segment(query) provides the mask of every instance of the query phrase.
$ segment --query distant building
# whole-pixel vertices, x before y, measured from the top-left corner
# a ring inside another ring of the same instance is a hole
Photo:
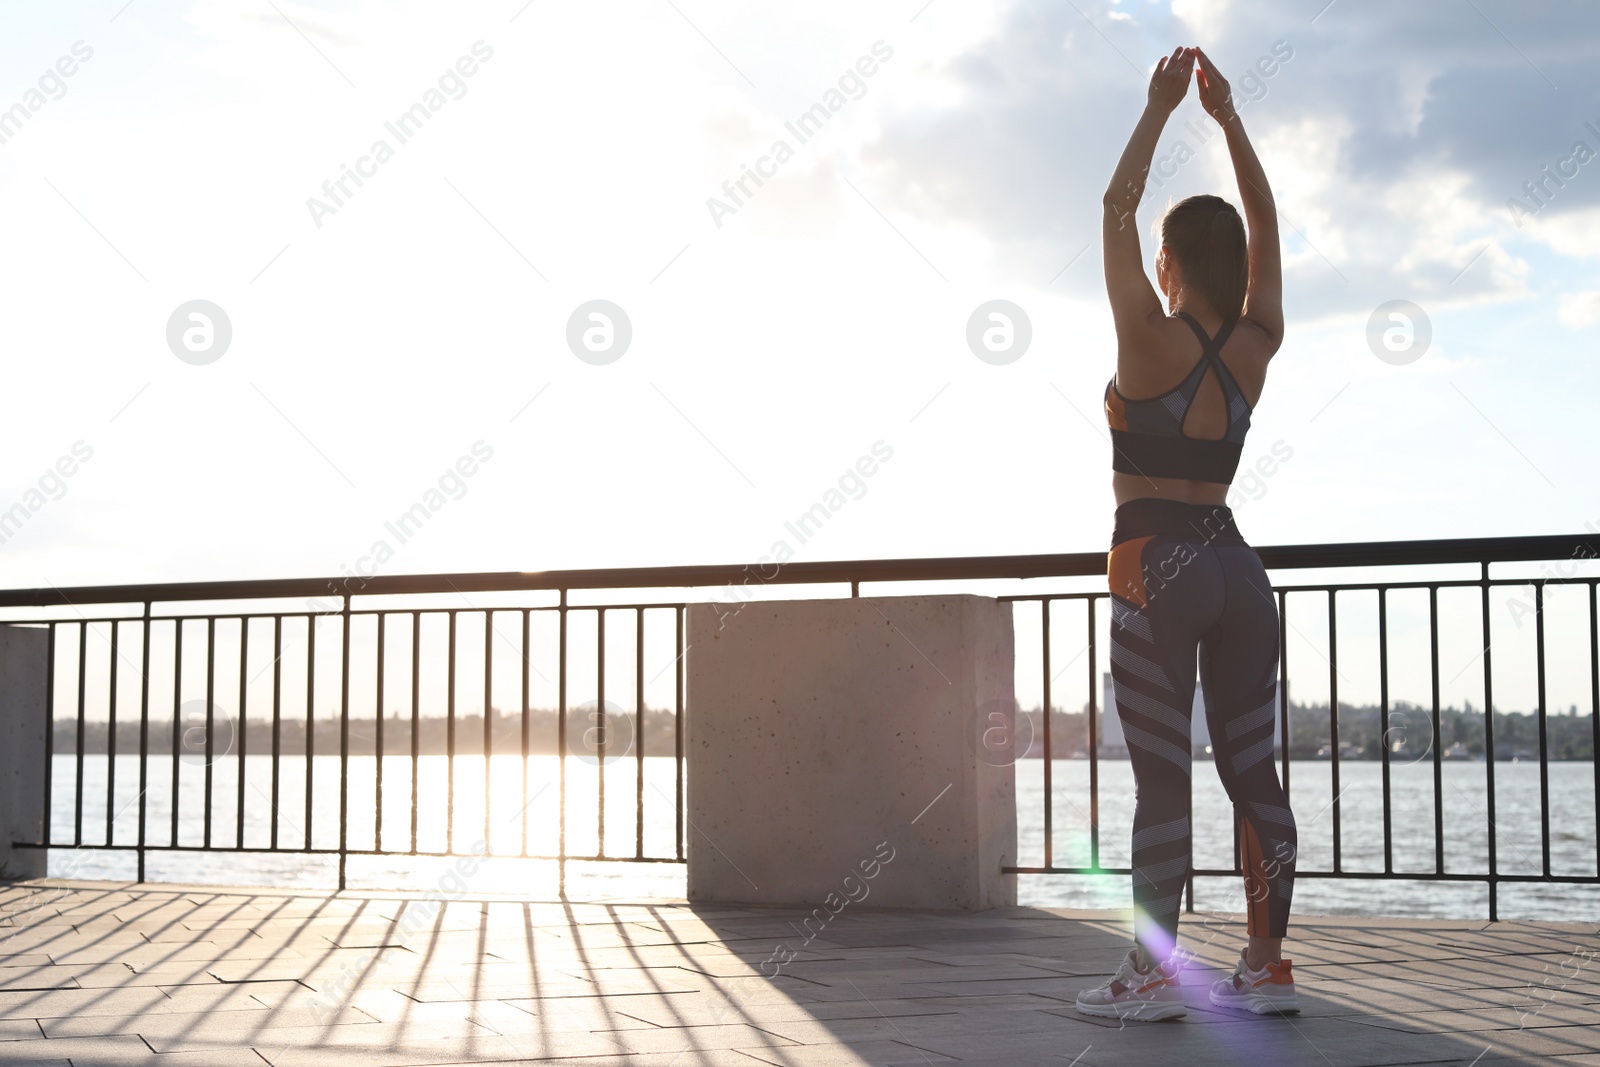
[[[1102,692],[1098,727],[1100,755],[1126,756],[1126,744],[1119,715],[1117,714],[1112,675],[1108,670],[1102,673]],[[1196,684],[1191,720],[1191,750],[1197,756],[1208,756],[1211,742],[1201,687]],[[1282,745],[1282,695],[1280,690],[1278,714],[1274,719],[1274,734],[1280,753]]]

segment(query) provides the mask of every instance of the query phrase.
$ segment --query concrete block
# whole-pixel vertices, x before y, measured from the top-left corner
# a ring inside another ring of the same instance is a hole
[[[44,849],[13,849],[13,841],[43,841],[45,816],[44,795],[48,634],[45,628],[0,624],[0,879],[40,878],[46,875],[47,856]]]
[[[1014,714],[1014,642],[1010,604],[976,595],[751,602],[735,613],[720,605],[690,605],[687,615],[687,890],[690,901],[797,905],[811,910],[798,936],[819,936],[827,921],[849,906],[978,910],[1016,904],[1016,878],[1000,870],[1017,859],[1014,767],[982,741],[995,709]]]

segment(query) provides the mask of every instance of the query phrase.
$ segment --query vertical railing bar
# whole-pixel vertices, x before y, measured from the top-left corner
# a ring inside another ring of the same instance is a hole
[[[1097,640],[1096,607],[1098,597],[1091,595],[1085,598],[1087,634],[1089,702],[1088,728],[1090,829],[1090,868],[1098,870],[1100,866],[1098,815],[1098,698],[1100,681],[1097,671]]]
[[[1551,874],[1550,839],[1549,762],[1547,731],[1547,702],[1546,683],[1544,605],[1545,582],[1542,578],[1534,583],[1535,607],[1536,669],[1540,788],[1541,841],[1542,872],[1546,878]]]
[[[522,663],[520,684],[521,718],[521,842],[520,855],[527,856],[529,788],[530,728],[530,686],[529,675],[532,665],[530,642],[530,609],[524,608],[521,613],[521,641]]]
[[[1331,773],[1331,788],[1333,796],[1331,803],[1333,846],[1333,862],[1332,869],[1336,872],[1342,872],[1341,781],[1340,749],[1338,727],[1338,695],[1336,590],[1330,587],[1328,591],[1328,611],[1330,687],[1330,742],[1332,762]]]
[[[74,846],[81,846],[83,841],[83,811],[86,704],[86,665],[87,621],[80,621],[78,625],[79,633],[78,652],[77,709],[75,799],[75,827]]]
[[[315,691],[316,616],[308,614],[306,618],[307,634],[306,705],[306,722],[304,735],[305,783],[304,822],[304,850],[309,851],[312,846],[314,758],[315,723],[314,719]]]
[[[248,659],[250,619],[241,615],[239,619],[240,631],[238,713],[237,722],[238,767],[237,778],[236,848],[244,849],[246,769],[248,726],[247,704],[248,668]]]
[[[1442,730],[1439,670],[1439,636],[1437,594],[1438,585],[1429,585],[1431,685],[1432,702],[1431,725],[1433,744],[1433,769],[1435,850],[1436,874],[1444,874],[1442,767]]]
[[[1279,687],[1280,719],[1282,730],[1282,745],[1281,760],[1283,784],[1286,801],[1290,801],[1291,778],[1289,696],[1289,681],[1287,665],[1287,593],[1279,590]],[[1237,834],[1235,834],[1235,866],[1239,867],[1239,858],[1237,854]]]
[[[447,666],[447,785],[446,854],[453,854],[454,804],[454,763],[456,755],[457,615],[455,608],[447,611],[448,619]]]
[[[411,801],[410,834],[410,854],[414,856],[418,852],[419,770],[420,748],[420,696],[419,692],[420,674],[420,612],[414,611],[410,613],[411,623],[411,653],[412,663],[410,692],[411,700],[411,720],[410,737],[411,759],[410,794]]]
[[[490,851],[492,806],[491,772],[493,711],[492,704],[492,672],[493,638],[492,610],[487,609],[483,612],[484,626],[484,681],[483,704],[484,830],[483,839],[485,855]]]
[[[1485,716],[1486,810],[1488,858],[1489,921],[1498,921],[1497,848],[1495,816],[1494,706],[1492,696],[1492,648],[1490,604],[1489,563],[1482,562],[1480,579],[1482,636],[1484,641],[1483,664]]]
[[[597,749],[596,753],[598,856],[605,857],[605,781],[608,722],[606,699],[606,641],[605,624],[606,608],[600,607],[596,609],[597,620],[598,684],[597,711],[600,727],[597,733]]]
[[[376,640],[375,717],[375,815],[373,845],[374,849],[381,852],[383,848],[384,784],[384,766],[386,757],[385,722],[386,626],[387,612],[379,611],[374,615],[377,629]]]
[[[1384,857],[1384,872],[1393,874],[1393,858],[1391,804],[1391,777],[1389,727],[1390,718],[1386,587],[1379,587],[1378,592],[1378,619],[1380,706],[1381,777]]]
[[[1600,877],[1600,595],[1596,595],[1598,583],[1591,579],[1588,584],[1590,592],[1590,636],[1589,647],[1591,666],[1591,764],[1593,776],[1596,857],[1596,874]]]
[[[558,835],[558,896],[565,898],[567,800],[566,783],[566,763],[568,748],[567,700],[568,664],[568,616],[567,589],[559,590],[558,623],[558,788],[559,792]]]
[[[108,695],[107,787],[106,798],[106,826],[105,843],[108,847],[114,844],[113,824],[115,815],[114,798],[116,775],[117,731],[117,683],[119,620],[113,620],[111,624]]]
[[[1242,827],[1241,816],[1237,806],[1234,806],[1231,815],[1232,826],[1231,839],[1233,854],[1233,869],[1242,876],[1244,872],[1240,850]],[[1189,897],[1189,910],[1192,911],[1193,878],[1191,874],[1188,880],[1186,890]],[[1213,766],[1221,756],[1217,745],[1213,743],[1212,747]],[[1191,774],[1190,795],[1190,815],[1192,824],[1192,803],[1193,791]]]
[[[211,847],[213,816],[213,769],[215,724],[214,719],[215,689],[215,616],[207,616],[206,695],[203,781],[204,785],[202,847],[208,851]]]
[[[276,851],[279,846],[281,764],[281,687],[282,629],[283,615],[273,616],[273,682],[271,794],[272,811],[270,815],[269,842],[271,850]]]
[[[170,845],[176,847],[179,842],[179,806],[180,784],[181,722],[182,666],[185,623],[184,618],[174,618],[175,636],[171,742],[171,780]]]
[[[151,604],[146,600],[143,605],[141,667],[140,742],[139,746],[140,758],[136,865],[136,881],[141,883],[145,882],[146,800],[148,785],[148,740],[150,681]]]
[[[338,888],[342,893],[347,887],[349,792],[349,715],[351,671],[351,595],[347,592],[341,595],[341,645],[340,652],[341,674],[340,717],[340,770]]]
[[[636,859],[643,859],[644,815],[644,802],[643,781],[645,769],[644,756],[645,723],[644,684],[643,674],[644,664],[644,643],[643,608],[635,608],[636,632],[635,636],[636,724],[634,741],[636,764]]]
[[[45,723],[44,738],[45,750],[43,810],[44,815],[43,840],[46,847],[46,862],[48,865],[48,850],[53,842],[53,807],[52,802],[54,747],[54,720],[56,679],[55,675],[58,622],[46,623],[47,639],[47,651],[45,701]]]
[[[1051,726],[1052,710],[1050,617],[1051,601],[1043,597],[1040,601],[1041,614],[1043,695],[1043,738],[1044,760],[1043,772],[1044,792],[1044,864],[1046,868],[1053,867],[1053,755]],[[1010,730],[1014,760],[1026,756],[1026,752],[1017,752],[1015,747],[1018,739],[1017,723],[1013,722]],[[1014,707],[1010,710],[1013,717],[1021,710]],[[981,732],[984,726],[980,722],[977,726]],[[1028,742],[1031,747],[1031,730]]]
[[[676,859],[685,859],[684,812],[684,764],[685,760],[684,743],[683,689],[684,679],[684,629],[686,608],[680,605],[675,610],[675,650],[676,654],[674,700],[676,833]],[[1600,812],[1600,774],[1596,774],[1597,812]]]
[[[151,602],[145,601],[143,605],[141,662],[140,753],[136,871],[136,881],[142,884],[145,880],[146,800],[148,785],[148,740],[150,681]]]

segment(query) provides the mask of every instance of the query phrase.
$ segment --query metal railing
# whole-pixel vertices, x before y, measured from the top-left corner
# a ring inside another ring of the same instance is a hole
[[[1479,566],[1478,578],[1448,580],[1273,583],[1280,620],[1279,703],[1279,756],[1282,781],[1291,798],[1289,596],[1320,593],[1325,599],[1328,646],[1326,658],[1330,739],[1332,865],[1322,870],[1297,866],[1296,878],[1385,879],[1485,884],[1490,920],[1499,919],[1499,886],[1509,883],[1600,885],[1600,834],[1594,843],[1596,874],[1554,873],[1551,864],[1550,754],[1547,741],[1545,587],[1565,585],[1586,589],[1590,749],[1593,771],[1593,809],[1596,825],[1600,825],[1600,618],[1596,577],[1490,577],[1490,563],[1595,559],[1597,540],[1580,535],[1258,548],[1267,569],[1415,566],[1470,563]],[[1496,750],[1490,590],[1510,587],[1533,589],[1539,781],[1540,872],[1514,873],[1500,870],[1495,778]],[[1484,871],[1446,871],[1439,649],[1439,592],[1445,589],[1477,589],[1480,601],[1487,857]],[[1433,804],[1433,869],[1396,870],[1391,779],[1388,594],[1398,590],[1425,590],[1428,597],[1431,694],[1429,717]],[[1376,593],[1378,634],[1380,765],[1383,870],[1347,870],[1342,857],[1342,810],[1338,632],[1338,595],[1362,592]],[[1096,630],[1097,608],[1110,597],[1103,592],[1004,597],[1039,604],[1043,638],[1043,707],[1052,709],[1051,604],[1081,604],[1087,634],[1089,803],[1089,865],[1055,864],[1052,714],[1043,715],[1044,864],[1007,866],[1007,872],[1031,874],[1130,875],[1131,867],[1101,865],[1097,678],[1101,663]],[[1232,868],[1194,868],[1185,889],[1186,909],[1193,911],[1195,877],[1241,877],[1236,819]]]
[[[494,749],[492,687],[497,657],[490,636],[497,615],[520,620],[521,681],[517,752],[521,759],[520,849],[493,854],[560,862],[563,889],[568,861],[684,863],[683,660],[676,654],[671,714],[675,773],[676,844],[669,855],[646,853],[644,832],[646,711],[643,664],[646,612],[672,612],[677,650],[683,649],[684,602],[568,604],[568,588],[595,588],[583,577],[519,575],[488,582],[483,574],[366,579],[363,594],[339,593],[337,611],[160,611],[167,604],[326,596],[330,581],[198,583],[0,592],[0,607],[62,605],[78,613],[75,619],[5,619],[6,625],[46,627],[47,641],[43,840],[13,842],[13,847],[134,852],[139,882],[145,881],[147,853],[200,851],[337,857],[339,888],[345,889],[349,856],[466,857],[457,840],[458,676],[466,668],[457,647],[458,620],[465,615],[484,618],[481,755],[485,756],[483,846],[491,839],[491,755],[507,755]],[[569,741],[570,714],[555,715],[557,762],[558,834],[555,852],[529,852],[530,738],[529,663],[531,621],[542,614],[557,618],[557,708],[569,709],[568,635],[572,617],[591,615],[597,632],[595,706],[606,715],[606,628],[608,616],[631,619],[636,655],[635,729],[627,753],[607,753],[606,722],[586,746]],[[419,848],[418,774],[424,723],[421,698],[422,628],[429,619],[444,619],[446,632],[444,847]],[[633,852],[606,852],[606,774],[597,774],[598,850],[588,854],[568,850],[568,756],[586,754],[603,767],[626,757],[636,761]],[[397,622],[409,635],[410,828],[408,848],[384,848],[385,703],[389,637]],[[375,799],[371,847],[352,844],[350,795],[352,632],[365,619],[373,622]],[[313,844],[316,803],[313,767],[320,735],[316,622],[338,620],[338,845]],[[256,623],[270,623],[270,769],[270,840],[255,845],[246,841],[246,763],[254,730],[246,714],[252,638]],[[119,667],[132,628],[139,650],[137,838],[117,842],[116,776],[119,734]],[[85,745],[91,627],[105,627],[105,838],[86,841]],[[559,595],[555,605],[517,608],[357,608],[352,599],[490,590],[552,590]],[[55,741],[63,714],[75,724],[71,838],[58,837],[53,809]],[[216,699],[226,684],[216,662],[219,625],[236,627],[238,720],[220,752]],[[167,627],[172,656],[169,737],[152,731],[151,649],[159,627]],[[188,756],[203,769],[200,843],[181,841],[180,764]],[[303,818],[290,820],[284,808],[291,802],[282,788],[285,731],[296,725],[304,762]],[[204,722],[185,726],[183,673],[186,654],[204,656]],[[170,773],[170,824],[162,841],[146,809],[153,785],[162,773]],[[285,628],[298,626],[305,636],[303,677],[284,678]],[[76,684],[64,700],[57,662],[64,629],[73,633]],[[223,759],[236,761],[236,795],[220,806],[213,773]],[[294,724],[282,712],[287,688],[303,685],[304,722]],[[232,799],[233,840],[215,837],[212,823]],[[84,609],[139,604],[138,615],[85,614]],[[197,654],[185,632],[198,624],[205,628]]]
[[[684,614],[690,598],[572,604],[571,591],[735,589],[774,585],[846,585],[858,597],[861,584],[944,583],[1014,579],[1089,579],[1106,574],[1105,553],[792,563],[759,574],[746,565],[221,582],[0,591],[0,609],[70,608],[77,618],[6,618],[7,624],[49,628],[44,839],[14,842],[15,848],[132,850],[142,882],[147,853],[168,851],[321,854],[336,858],[341,889],[350,856],[459,856],[454,830],[458,616],[483,615],[483,727],[485,840],[489,835],[494,616],[508,614],[520,622],[521,694],[521,849],[508,855],[560,862],[581,861],[684,863]],[[1328,869],[1297,869],[1302,878],[1395,878],[1485,883],[1491,919],[1498,917],[1497,888],[1513,881],[1600,885],[1600,842],[1596,846],[1596,875],[1553,873],[1550,861],[1549,755],[1546,735],[1544,593],[1547,586],[1572,585],[1587,589],[1592,752],[1600,751],[1600,649],[1595,577],[1489,577],[1491,563],[1594,558],[1590,538],[1576,535],[1261,547],[1257,551],[1269,571],[1474,564],[1477,578],[1275,584],[1282,630],[1281,773],[1289,786],[1289,596],[1320,593],[1326,598],[1333,859]],[[1359,591],[1378,595],[1381,727],[1387,738],[1390,720],[1385,599],[1396,590],[1425,590],[1428,594],[1432,684],[1431,737],[1441,738],[1437,599],[1441,589],[1476,588],[1481,599],[1487,790],[1487,866],[1481,873],[1445,870],[1441,744],[1432,744],[1435,862],[1432,871],[1396,871],[1392,846],[1389,745],[1381,749],[1384,870],[1347,870],[1342,863],[1337,597]],[[635,640],[635,829],[632,854],[606,852],[604,774],[597,775],[599,848],[578,856],[568,851],[569,620],[585,612],[595,616],[598,706],[605,709],[606,617],[631,617]],[[1532,586],[1535,595],[1542,871],[1502,873],[1497,860],[1491,589]],[[1087,635],[1090,863],[1084,867],[1055,863],[1052,714],[1043,714],[1044,863],[1004,869],[1025,874],[1128,875],[1130,869],[1100,864],[1097,622],[1108,594],[1101,590],[1023,593],[1001,599],[1040,605],[1043,708],[1052,709],[1051,617],[1070,603],[1082,611]],[[649,612],[672,612],[674,619],[672,729],[675,772],[675,845],[668,855],[646,850],[644,620]],[[530,620],[545,614],[557,618],[556,775],[559,801],[557,849],[543,854],[528,851]],[[447,626],[446,841],[443,849],[419,849],[417,814],[419,630],[431,617],[444,617]],[[383,806],[385,638],[397,620],[409,621],[412,824],[407,848],[383,848]],[[272,822],[265,845],[245,841],[246,672],[254,620],[270,621],[273,680],[271,690]],[[377,805],[370,848],[350,840],[352,629],[369,618],[375,627]],[[312,836],[318,618],[338,618],[339,837],[337,845],[315,846]],[[179,841],[180,692],[186,627],[205,625],[204,811],[200,845]],[[213,840],[213,701],[220,682],[215,660],[218,623],[238,627],[239,743],[234,840]],[[279,831],[281,763],[284,629],[302,621],[308,636],[305,669],[305,824],[297,841]],[[108,626],[108,775],[104,841],[84,840],[85,686],[89,629]],[[120,649],[128,627],[137,634],[140,656],[138,838],[118,843],[113,834]],[[174,658],[170,763],[171,820],[165,840],[153,839],[145,805],[154,767],[164,756],[151,750],[151,645],[155,627],[170,626]],[[71,839],[54,834],[51,769],[56,719],[65,710],[76,720]],[[395,607],[395,598],[472,593],[553,595],[554,603],[501,608]],[[335,592],[337,610],[165,610],[167,606],[324,597]],[[76,686],[65,706],[58,697],[57,656],[62,628],[76,630]],[[1193,877],[1239,876],[1237,849],[1233,869],[1196,868],[1189,882],[1188,903],[1193,908]],[[1594,809],[1600,815],[1600,764],[1594,778]]]

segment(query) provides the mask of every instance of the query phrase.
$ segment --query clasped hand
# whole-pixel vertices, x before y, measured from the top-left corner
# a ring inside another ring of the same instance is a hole
[[[1170,114],[1185,97],[1192,73],[1197,82],[1200,101],[1205,111],[1223,125],[1234,116],[1230,86],[1209,58],[1197,47],[1178,46],[1171,56],[1162,56],[1152,76],[1148,96],[1149,105]]]

